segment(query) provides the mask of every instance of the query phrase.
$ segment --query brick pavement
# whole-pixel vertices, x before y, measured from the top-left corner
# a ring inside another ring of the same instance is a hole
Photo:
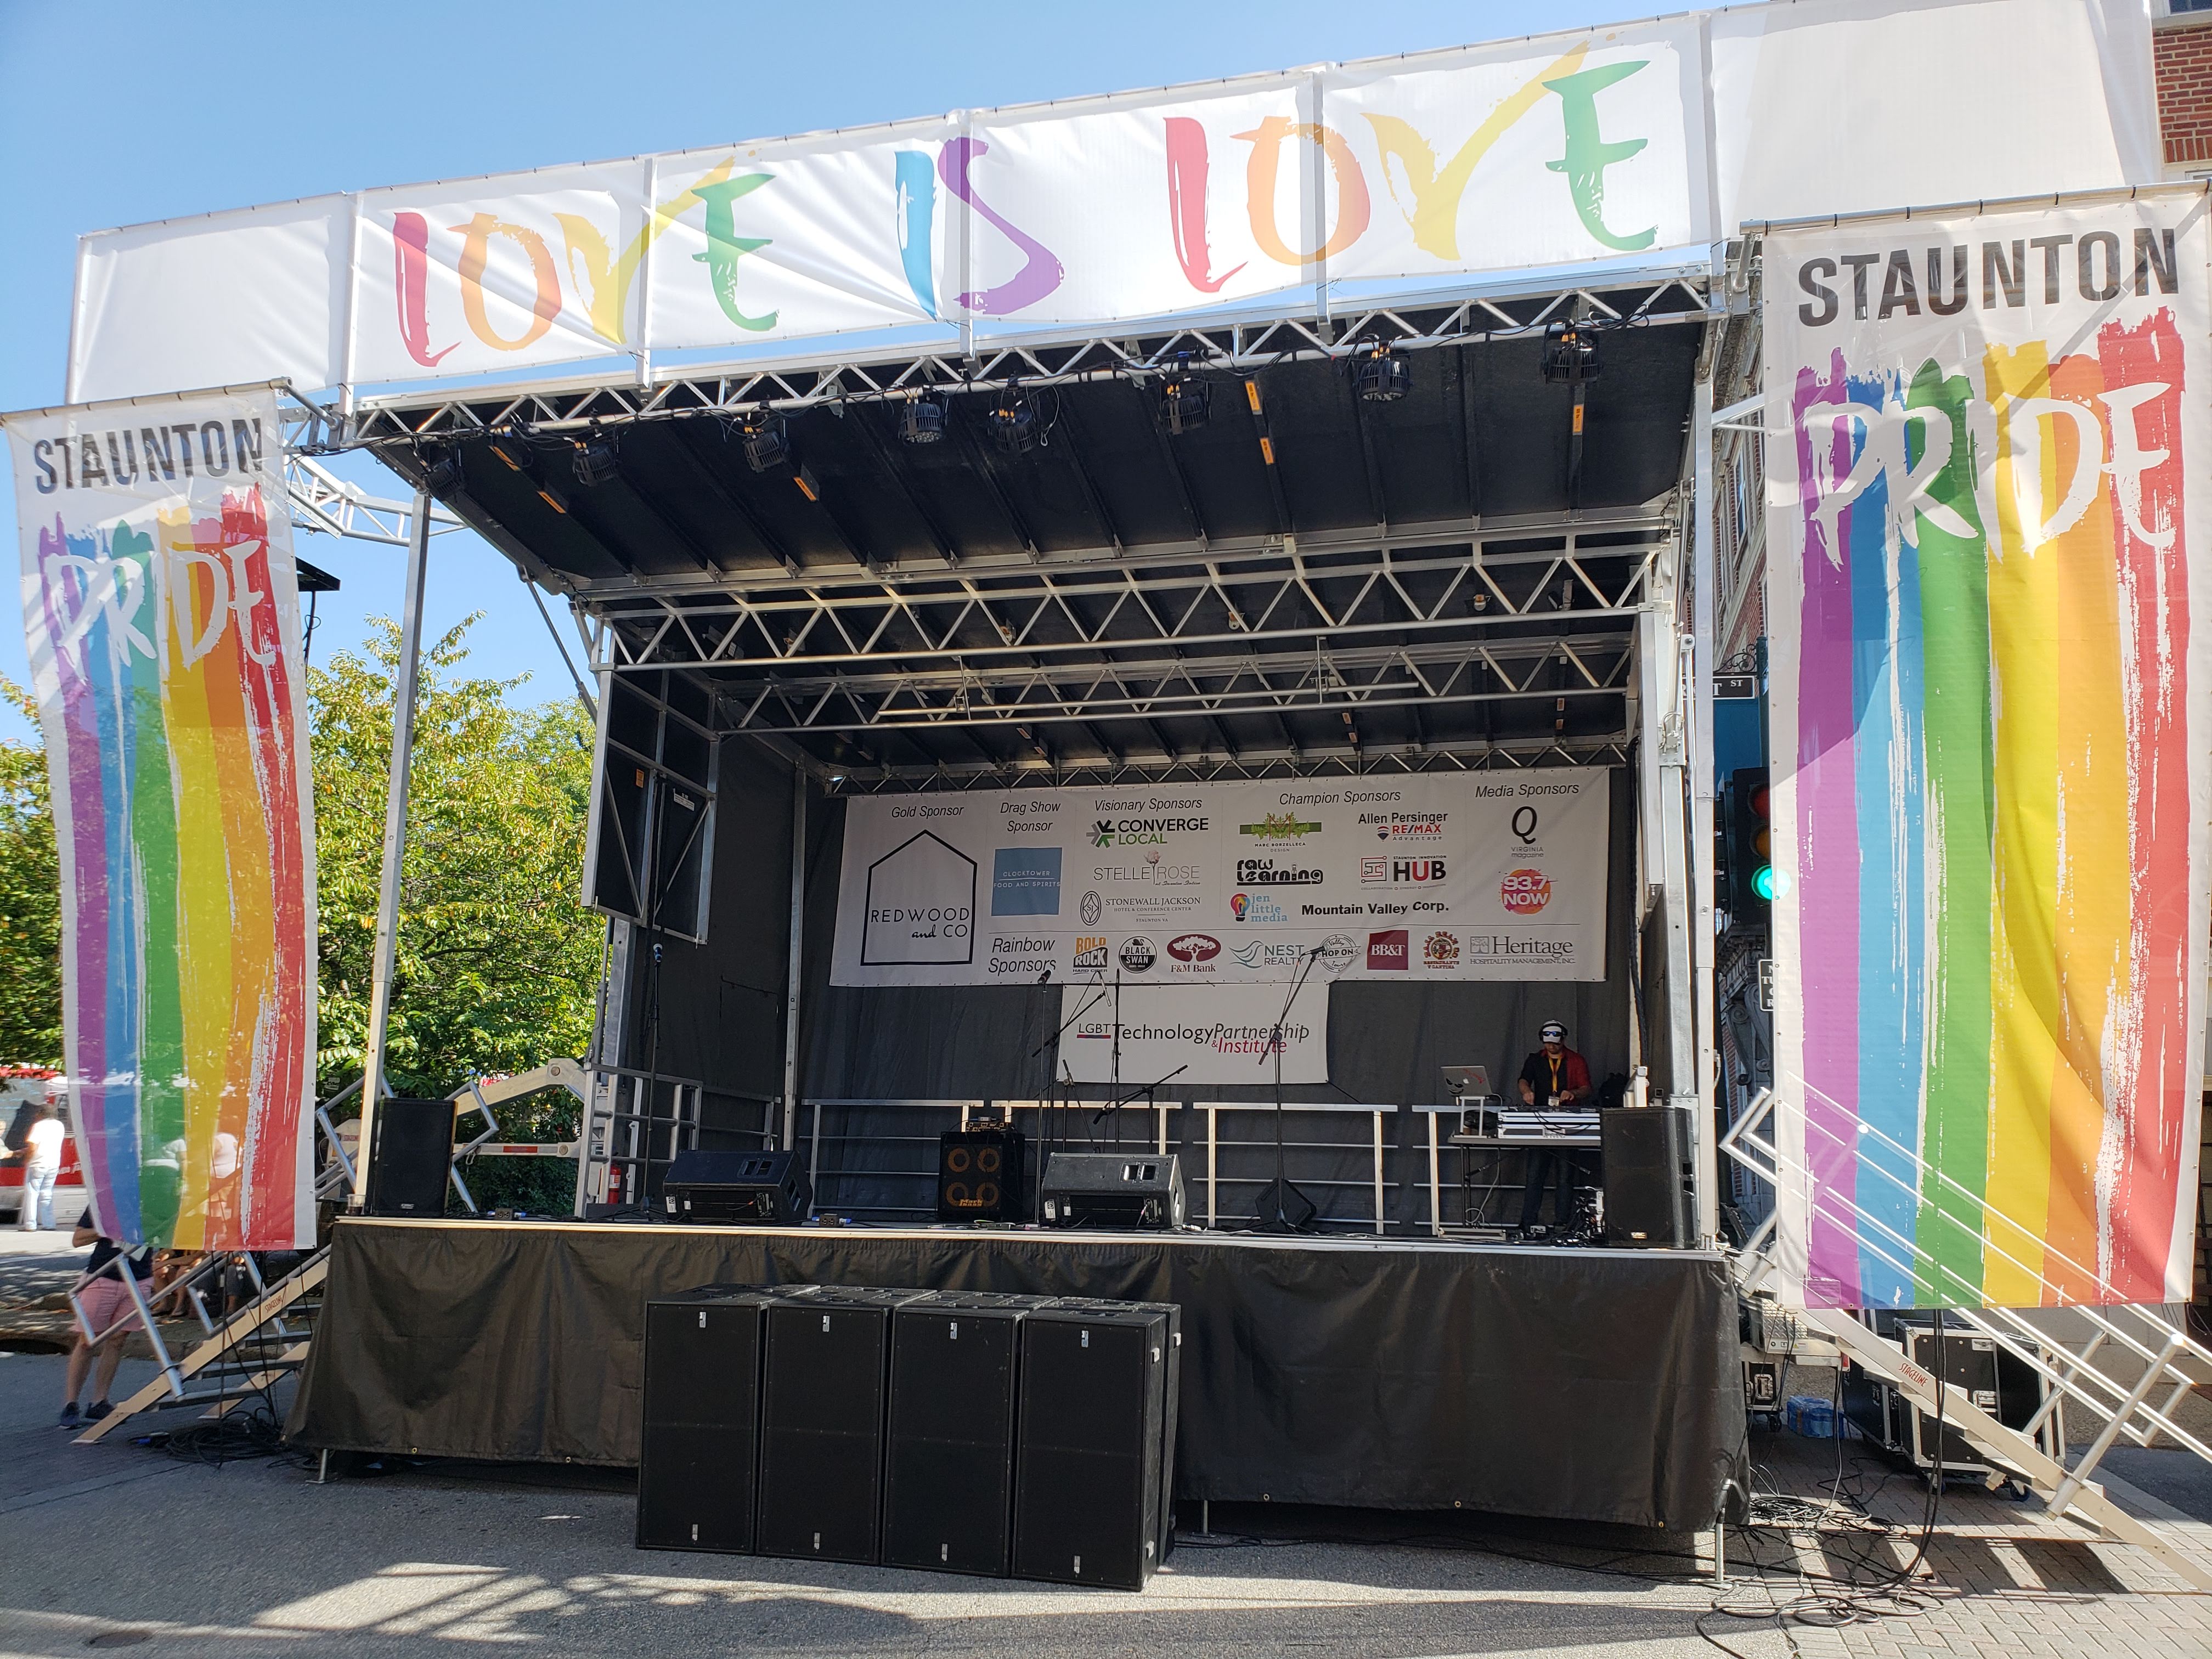
[[[1786,1625],[1790,1650],[1808,1659],[1903,1659],[2091,1655],[2105,1659],[2170,1659],[2212,1655],[2212,1602],[2136,1547],[2095,1539],[2077,1525],[2053,1519],[2035,1499],[2024,1502],[1981,1488],[1948,1486],[1939,1502],[1936,1529],[1900,1604],[1861,1603],[1860,1615],[1838,1624],[1810,1601]],[[1893,1572],[1911,1559],[1925,1512],[1926,1490],[1917,1480],[1855,1442],[1847,1443],[1844,1487],[1894,1531],[1863,1531],[1834,1514],[1819,1522],[1730,1534],[1730,1558],[1806,1570],[1806,1577],[1773,1571],[1733,1583],[1729,1595],[1736,1606],[1757,1607],[1832,1591],[1809,1574],[1867,1579],[1880,1567]],[[1824,1502],[1836,1468],[1832,1443],[1761,1431],[1752,1444],[1761,1491]],[[2212,1563],[2212,1523],[2160,1518],[2160,1529],[2200,1559]],[[1741,1647],[1726,1619],[1705,1621],[1715,1638]],[[1772,1620],[1740,1628],[1777,1630]]]

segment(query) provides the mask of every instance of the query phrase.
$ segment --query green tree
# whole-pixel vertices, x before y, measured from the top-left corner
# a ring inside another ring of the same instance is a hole
[[[398,1094],[447,1094],[473,1076],[525,1070],[557,1055],[581,1056],[591,1036],[604,927],[578,901],[590,787],[590,728],[572,701],[524,710],[507,699],[518,684],[464,675],[470,617],[423,651],[416,714],[408,824],[386,1073]],[[398,643],[397,627],[385,623],[364,656],[345,652],[309,674],[316,810],[320,974],[319,1074],[325,1098],[357,1075],[366,1043]],[[467,1173],[479,1202],[565,1210],[573,1191],[574,1165],[537,1159],[477,1161]],[[580,1110],[563,1093],[499,1109],[504,1139],[566,1139],[575,1133]]]
[[[40,743],[0,739],[0,1062],[59,1067],[63,1053],[58,858],[44,752]],[[36,703],[25,689],[0,676],[0,698],[37,726]]]

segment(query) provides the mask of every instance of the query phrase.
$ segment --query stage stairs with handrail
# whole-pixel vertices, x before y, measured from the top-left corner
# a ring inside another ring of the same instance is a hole
[[[1936,1376],[1849,1310],[1792,1308],[1807,1329],[1829,1339],[1850,1362],[1892,1386],[2038,1495],[2051,1515],[2070,1517],[2116,1540],[2142,1547],[2168,1571],[2200,1590],[2212,1593],[2212,1567],[2200,1549],[2120,1506],[2093,1477],[2106,1452],[2123,1440],[2141,1448],[2169,1443],[2212,1465],[2212,1446],[2176,1421],[2176,1408],[2200,1382],[2212,1379],[2212,1351],[2154,1305],[2076,1305],[2023,1310],[1971,1306],[1948,1308],[1943,1320],[1969,1337],[1984,1337],[2033,1370],[2046,1387],[2042,1406],[2026,1425],[2010,1427],[1979,1407],[1959,1388],[1941,1388]],[[1865,1249],[1911,1279],[1941,1281],[1948,1269],[1859,1203],[1814,1182],[1805,1163],[1785,1156],[1770,1125],[1778,1098],[1763,1089],[1720,1142],[1722,1151],[1781,1193],[1786,1185],[1805,1199],[1814,1216],[1854,1232]],[[1776,1220],[1771,1213],[1735,1258],[1739,1289],[1748,1297],[1779,1278],[1772,1255]],[[2102,1425],[2069,1468],[2063,1442],[2055,1457],[2042,1441],[2047,1419],[2064,1407]],[[1862,1171],[1892,1161],[1922,1179],[1927,1171],[1915,1153],[1863,1125],[1861,1133],[1882,1140],[1889,1157],[1860,1163]],[[1953,1194],[1963,1216],[1984,1201],[1961,1187]],[[1980,1227],[1992,1241],[2018,1229],[1984,1218]],[[1990,1241],[1989,1251],[2042,1276]],[[1905,1178],[1882,1170],[1902,1188]],[[1808,1133],[1820,1127],[1808,1114]]]

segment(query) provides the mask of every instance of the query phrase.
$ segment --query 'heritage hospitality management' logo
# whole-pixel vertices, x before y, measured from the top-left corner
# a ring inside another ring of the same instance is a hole
[[[1401,928],[1370,933],[1368,939],[1367,967],[1369,971],[1405,971],[1408,969],[1409,941],[1408,929]]]

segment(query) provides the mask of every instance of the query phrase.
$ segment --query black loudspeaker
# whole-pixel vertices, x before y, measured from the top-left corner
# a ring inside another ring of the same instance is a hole
[[[1042,1219],[1046,1224],[1122,1230],[1168,1229],[1182,1226],[1185,1219],[1186,1199],[1178,1157],[1133,1150],[1127,1152],[1097,1153],[1054,1152],[1046,1163],[1042,1187]]]
[[[1026,1218],[1024,1174],[1025,1142],[1021,1132],[1007,1127],[978,1127],[949,1132],[941,1135],[937,1194],[937,1218],[940,1221],[1019,1222]]]
[[[750,1553],[754,1547],[757,1431],[764,1311],[772,1303],[809,1295],[810,1286],[785,1291],[713,1285],[646,1304],[643,1415],[636,1533],[638,1547]]]
[[[394,1097],[382,1100],[374,1108],[365,1206],[371,1215],[384,1217],[433,1218],[442,1216],[453,1150],[454,1104],[451,1100]]]
[[[890,1316],[894,1310],[927,1292],[823,1287],[807,1299],[769,1305],[766,1316],[767,1345],[762,1417],[757,1550],[763,1554],[870,1564],[878,1559],[881,1474]]]
[[[1140,1590],[1158,1564],[1171,1522],[1163,1510],[1173,1487],[1166,1419],[1176,1338],[1170,1309],[1161,1304],[1090,1303],[1066,1300],[1035,1310],[1023,1322],[1014,1532],[1014,1576]]]
[[[699,1224],[797,1225],[806,1222],[811,1206],[811,1186],[804,1166],[795,1152],[735,1152],[692,1150],[678,1152],[661,1182],[665,1218],[672,1222]]]
[[[1657,1107],[1605,1109],[1599,1113],[1606,1234],[1608,1243],[1642,1247],[1687,1247],[1696,1237],[1691,1197],[1693,1172],[1689,1108]]]
[[[1004,1577],[1010,1563],[1018,1367],[1022,1321],[1046,1297],[957,1292],[933,1295],[898,1308],[892,1316],[890,1405],[882,1552],[884,1565]]]

